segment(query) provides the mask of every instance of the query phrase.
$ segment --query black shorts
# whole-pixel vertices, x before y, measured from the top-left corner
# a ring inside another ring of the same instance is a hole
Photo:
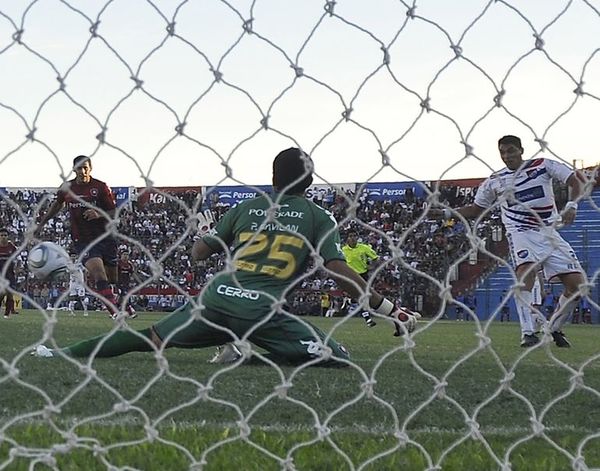
[[[74,247],[77,254],[81,257],[81,261],[84,265],[90,258],[101,258],[106,266],[116,266],[118,261],[117,245],[116,240],[112,237],[107,237],[90,245],[90,242],[85,242],[81,241],[75,242]]]

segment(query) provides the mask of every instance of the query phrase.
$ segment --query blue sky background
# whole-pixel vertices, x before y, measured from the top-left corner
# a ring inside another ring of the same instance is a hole
[[[249,1],[190,0],[186,2],[131,0],[30,1],[12,0],[0,5],[0,186],[58,186],[76,154],[94,154],[94,175],[113,185],[143,185],[147,177],[157,185],[211,185],[234,182],[226,177],[224,163],[228,163],[235,181],[252,184],[269,183],[271,159],[280,150],[296,143],[312,154],[321,181],[346,182],[481,177],[502,166],[495,143],[502,134],[520,134],[528,157],[540,151],[536,138],[548,142],[547,154],[571,163],[576,158],[586,165],[598,164],[597,124],[600,106],[600,3],[596,0],[444,1],[338,0],[330,17],[322,0],[261,0]],[[243,32],[244,21],[252,18],[253,35]],[[494,98],[503,88],[502,107],[494,107]],[[98,20],[97,37],[91,40],[90,25]],[[144,81],[141,89],[134,89],[133,75]],[[168,36],[166,25],[174,21],[175,36]],[[106,124],[104,146],[96,138]],[[392,167],[382,167],[382,152],[388,157]],[[389,55],[389,64],[384,66],[382,45]],[[462,57],[456,58],[452,45],[461,47]],[[301,68],[304,75],[297,78],[292,63]],[[213,69],[222,73],[222,81],[216,83]],[[430,111],[425,113],[422,103],[428,96]],[[267,114],[269,130],[262,129],[261,122]],[[543,40],[543,48],[536,49],[536,35]],[[21,45],[13,37],[22,28]],[[185,121],[182,136],[174,128]],[[581,81],[583,96],[573,92]],[[35,126],[34,141],[25,138]],[[64,93],[56,76],[64,77]],[[414,4],[414,19],[406,16]],[[473,154],[466,156],[464,140]],[[351,108],[348,121],[341,114]]]

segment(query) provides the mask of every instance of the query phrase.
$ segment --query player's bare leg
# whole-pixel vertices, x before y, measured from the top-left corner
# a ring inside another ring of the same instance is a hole
[[[122,298],[122,294],[118,288],[118,267],[115,265],[106,265],[105,268],[108,280],[112,287],[115,298],[120,302]],[[125,308],[130,318],[134,318],[138,316],[129,299],[126,303]]]
[[[532,269],[532,263],[526,263],[517,267],[516,273],[517,277],[525,286],[515,291],[515,302],[520,323],[522,338],[520,345],[525,348],[531,347],[539,343],[539,339],[535,333],[535,329],[533,320],[531,307],[533,299],[532,291],[535,278],[535,270]]]
[[[561,348],[569,348],[571,345],[562,331],[562,327],[567,321],[571,315],[576,304],[579,300],[579,289],[585,282],[584,276],[578,272],[559,275],[558,276],[563,284],[564,290],[559,299],[555,312],[551,317],[549,329],[556,345]]]

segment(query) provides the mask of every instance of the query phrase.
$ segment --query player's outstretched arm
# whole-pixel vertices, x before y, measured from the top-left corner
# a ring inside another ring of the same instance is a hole
[[[396,307],[393,302],[385,298],[374,290],[370,290],[369,304],[376,314],[390,317],[394,320],[395,328],[395,336],[403,335],[406,332],[411,332],[415,329],[417,321],[422,315],[401,307]],[[324,266],[330,271],[338,284],[342,289],[353,297],[358,299],[367,288],[367,282],[360,276],[342,260],[331,260]]]

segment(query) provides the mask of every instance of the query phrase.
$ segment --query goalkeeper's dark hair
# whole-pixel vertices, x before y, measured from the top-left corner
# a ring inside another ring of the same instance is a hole
[[[5,227],[0,227],[0,234],[5,234],[9,235],[9,230]]]
[[[73,159],[73,169],[77,169],[85,164],[85,162],[89,162],[91,166],[91,158],[87,156],[83,155],[79,155]]]
[[[498,140],[498,145],[504,144],[507,145],[514,145],[522,149],[522,145],[521,140],[519,137],[512,135],[505,135]]]
[[[275,158],[273,162],[273,186],[276,191],[288,194],[303,194],[313,181],[312,173],[313,171],[313,163],[309,156],[297,148],[289,148],[280,152]]]

